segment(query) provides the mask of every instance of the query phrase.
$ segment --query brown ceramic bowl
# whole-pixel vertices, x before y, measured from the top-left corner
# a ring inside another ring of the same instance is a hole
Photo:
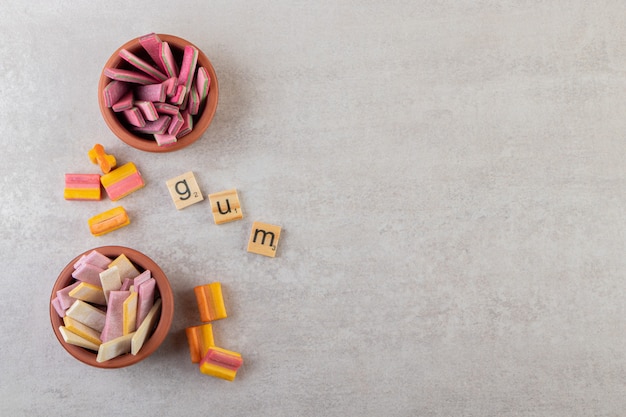
[[[75,358],[84,363],[99,368],[120,368],[135,364],[150,356],[161,344],[168,334],[173,319],[174,307],[173,292],[166,276],[156,263],[145,255],[135,250],[119,246],[103,246],[86,251],[75,258],[63,269],[53,287],[50,299],[50,319],[55,335],[65,350]],[[162,302],[160,317],[157,321],[151,335],[145,342],[137,355],[127,354],[102,362],[96,362],[97,353],[87,349],[66,343],[63,338],[59,329],[63,324],[63,320],[52,306],[52,299],[56,297],[57,291],[71,284],[75,281],[71,274],[74,269],[73,265],[78,261],[80,257],[95,250],[112,259],[124,253],[140,272],[149,269],[156,282],[156,295],[160,295]]]
[[[198,47],[198,56],[197,67],[205,67],[211,79],[208,96],[202,105],[198,114],[194,118],[193,130],[173,144],[165,146],[159,146],[151,136],[134,132],[121,114],[116,113],[105,105],[102,91],[112,80],[103,74],[105,68],[135,69],[118,55],[121,49],[126,49],[141,58],[149,62],[153,62],[139,42],[139,37],[129,41],[116,50],[106,63],[101,74],[98,86],[98,100],[101,113],[107,125],[117,137],[132,147],[149,152],[170,152],[184,148],[199,139],[209,126],[214,116],[217,107],[219,91],[217,78],[214,68],[205,54]],[[195,46],[190,42],[175,36],[164,34],[158,34],[159,38],[169,44],[176,61],[180,64],[185,46],[190,45]]]

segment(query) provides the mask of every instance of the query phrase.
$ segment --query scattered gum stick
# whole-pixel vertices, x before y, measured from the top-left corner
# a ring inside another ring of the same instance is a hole
[[[94,236],[100,236],[126,226],[130,224],[130,220],[125,210],[121,205],[112,209],[108,210],[93,217],[88,220],[88,223],[90,231]],[[98,272],[98,281],[100,278]]]
[[[137,292],[138,296],[137,314],[136,323],[136,327],[139,327],[145,318],[148,314],[154,304],[154,298],[155,294],[156,282],[154,278],[150,278],[150,279],[142,283],[138,284],[135,288]]]
[[[160,316],[161,306],[162,303],[160,298],[155,301],[153,306],[137,329],[131,341],[131,354],[136,355],[139,351],[147,339],[157,320]]]
[[[185,329],[186,334],[189,346],[191,361],[193,363],[199,363],[203,357],[207,354],[209,348],[215,345],[211,322],[202,325],[190,327]]]
[[[153,134],[154,138],[157,143],[158,146],[166,146],[171,145],[177,142],[177,138],[175,135],[165,134]]]
[[[218,282],[208,284],[194,287],[194,293],[195,293],[201,319],[204,322],[208,322],[220,319],[226,318],[227,316],[222,293],[221,284]]]
[[[230,351],[214,346],[209,348],[207,353],[200,362],[199,368],[202,373],[231,381],[235,379],[237,371],[243,363],[240,353]]]
[[[171,120],[171,116],[167,115],[161,115],[156,121],[150,122],[146,122],[145,126],[141,128],[137,127],[133,129],[135,132],[149,134],[164,134],[167,130],[168,127]]]
[[[203,101],[208,95],[211,79],[205,67],[199,67],[197,72],[196,81],[196,88],[198,92],[201,101]]]
[[[119,271],[120,279],[120,284],[127,278],[133,278],[139,275],[140,273],[133,264],[128,258],[125,254],[121,254],[114,260],[109,264],[109,268],[117,267]]]
[[[120,336],[102,343],[99,347],[98,352],[96,359],[97,362],[103,362],[114,358],[130,352],[131,350],[131,341],[134,333],[129,334]]]
[[[185,86],[181,84],[179,84],[176,89],[175,93],[169,100],[170,103],[176,106],[181,106],[184,100],[187,91]]]
[[[118,266],[114,265],[100,273],[100,279],[102,287],[106,302],[108,303],[108,299],[110,291],[118,291],[121,287],[122,283]]]
[[[134,98],[132,89],[130,90],[111,106],[112,110],[115,112],[119,112],[130,109],[133,107],[133,98]]]
[[[66,312],[66,316],[71,318],[97,331],[101,332],[104,327],[106,315],[105,312],[79,299],[78,298]]]
[[[104,269],[87,263],[83,263],[76,269],[72,273],[72,277],[79,281],[86,282],[97,286],[100,282],[99,275]]]
[[[114,156],[106,153],[104,147],[100,144],[96,144],[88,153],[89,158],[93,164],[98,164],[100,167],[103,174],[109,173],[117,164],[116,160]]]
[[[190,89],[197,63],[198,55],[198,49],[190,45],[186,45],[183,52],[182,64],[181,64],[179,76],[179,85],[184,85],[187,91]]]
[[[154,102],[164,102],[166,99],[166,86],[162,84],[154,84],[139,86],[135,89],[135,95],[137,100],[142,100]]]
[[[130,295],[130,291],[111,291],[109,294],[109,301],[107,307],[105,322],[106,323],[101,335],[102,342],[112,340],[123,335],[123,303]]]
[[[180,113],[176,113],[173,117],[168,128],[168,134],[171,135],[176,136],[177,134],[180,130],[181,129],[184,122],[182,115]]]
[[[84,338],[93,343],[98,345],[102,342],[100,338],[100,332],[89,327],[77,321],[66,315],[63,319],[66,329]]]
[[[179,71],[178,66],[174,58],[170,47],[168,42],[161,42],[160,47],[159,62],[161,66],[165,69],[166,74],[170,77],[178,77],[178,73]]]
[[[156,33],[151,33],[142,36],[138,39],[141,45],[151,58],[160,68],[161,72],[166,72],[166,69],[162,65],[160,58],[160,50],[161,40]]]
[[[105,189],[109,197],[112,201],[116,201],[133,192],[141,188],[145,185],[141,176],[138,172],[136,172],[106,187]]]
[[[69,330],[64,326],[59,326],[59,330],[65,342],[74,345],[95,351],[98,351],[99,345]]]
[[[224,367],[229,369],[236,370],[243,364],[243,361],[240,354],[236,352],[230,351],[216,346],[212,346],[208,349],[207,353],[203,359],[210,361],[216,364],[219,364]]]
[[[130,89],[129,83],[121,81],[113,80],[106,85],[103,90],[103,97],[105,105],[110,108],[124,96]]]
[[[100,183],[100,174],[65,174],[65,178],[64,199],[69,200],[101,200],[102,197]]]
[[[193,84],[188,99],[188,110],[191,115],[197,115],[199,111],[200,103],[200,97],[196,88],[195,84]]]
[[[122,329],[123,335],[127,335],[131,333],[135,332],[136,328],[137,317],[138,297],[138,293],[130,291],[130,294],[123,303],[123,308]]]
[[[172,116],[178,114],[180,109],[176,106],[172,104],[166,103],[154,103],[155,109],[156,109],[158,113]]]
[[[188,110],[183,110],[181,114],[183,118],[183,125],[177,135],[176,134],[177,138],[180,138],[187,134],[191,132],[193,128],[193,117],[189,112]]]
[[[163,73],[154,67],[149,63],[138,57],[136,55],[125,49],[120,49],[119,56],[126,61],[136,68],[140,70],[154,78],[158,81],[165,81],[168,77]]]
[[[137,107],[133,107],[133,108],[126,110],[122,112],[125,118],[132,126],[139,127],[145,127],[146,122],[141,112]]]
[[[102,305],[106,305],[106,298],[104,293],[103,288],[95,285],[84,282],[80,282],[78,286],[71,291],[70,291],[69,295],[75,299],[94,304]]]
[[[59,305],[63,310],[67,310],[71,306],[75,300],[74,298],[69,296],[69,292],[70,292],[81,283],[79,282],[74,282],[74,283],[57,291],[57,297]]]
[[[146,122],[150,121],[154,121],[158,119],[159,116],[153,102],[143,100],[139,100],[134,103],[136,107],[140,110]],[[144,125],[145,127],[145,122]]]
[[[132,162],[128,162],[105,175],[101,176],[101,182],[107,194],[112,201],[116,201],[133,192],[143,187],[145,184],[139,172],[136,167]]]
[[[104,68],[104,75],[114,80],[128,83],[132,83],[136,84],[143,85],[153,84],[156,80],[152,77],[136,71],[128,70],[117,68]]]

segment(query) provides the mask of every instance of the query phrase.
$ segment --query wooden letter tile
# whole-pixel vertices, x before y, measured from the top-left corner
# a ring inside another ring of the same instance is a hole
[[[201,201],[204,199],[196,181],[195,177],[191,171],[171,179],[165,182],[177,209],[179,210]]]
[[[213,216],[216,224],[221,224],[232,221],[242,219],[243,215],[241,208],[240,203],[236,189],[233,189],[208,195],[211,206]]]
[[[273,225],[259,222],[254,222],[252,228],[247,250],[249,252],[271,257],[275,257],[281,230],[280,226]]]

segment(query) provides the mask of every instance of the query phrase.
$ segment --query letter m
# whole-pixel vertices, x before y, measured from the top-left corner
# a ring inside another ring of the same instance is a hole
[[[256,243],[257,241],[257,236],[262,233],[261,245],[264,245],[266,237],[269,236],[271,237],[269,244],[269,246],[273,246],[275,235],[273,232],[269,232],[261,229],[255,229],[254,237],[253,238],[253,242]]]

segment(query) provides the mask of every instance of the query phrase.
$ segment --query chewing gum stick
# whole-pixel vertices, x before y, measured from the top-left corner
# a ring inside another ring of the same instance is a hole
[[[199,95],[200,101],[203,101],[208,95],[211,80],[207,70],[203,67],[199,67],[196,78],[196,88]]]
[[[160,316],[161,309],[162,303],[161,298],[157,299],[157,300],[135,332],[131,340],[131,354],[136,355],[139,351],[147,339],[149,333],[154,327],[156,323]]]
[[[105,105],[110,108],[124,96],[130,89],[129,83],[121,81],[113,80],[106,85],[103,90],[103,96]]]
[[[132,279],[140,274],[134,265],[128,258],[125,254],[121,254],[114,260],[109,264],[109,268],[117,267],[119,272],[120,280],[120,285],[124,280],[128,278]]]
[[[102,305],[106,305],[106,298],[102,287],[97,286],[86,282],[80,282],[78,286],[71,291],[70,291],[69,295],[75,299],[94,304]]]
[[[88,223],[91,233],[95,236],[100,236],[126,226],[131,223],[125,210],[121,205],[112,209],[99,214],[89,219]],[[98,281],[87,281],[95,285],[101,280],[99,274],[103,271],[98,271]]]
[[[178,66],[173,56],[169,43],[165,42],[161,42],[160,47],[160,63],[169,77],[178,77]]]
[[[104,75],[114,80],[128,83],[132,83],[142,85],[147,85],[152,84],[156,81],[154,78],[145,74],[135,71],[116,68],[104,68]]]
[[[166,69],[162,65],[160,57],[161,40],[156,33],[152,33],[141,36],[139,39],[141,45],[151,58],[160,68],[161,72],[166,72]]]
[[[188,92],[191,87],[191,84],[195,73],[198,57],[198,49],[190,45],[186,45],[183,52],[183,57],[179,75],[179,85],[183,84]]]
[[[119,112],[130,109],[133,107],[133,100],[134,96],[132,91],[128,91],[128,92],[112,105],[111,107],[114,112]]]
[[[81,300],[77,299],[66,312],[66,316],[71,318],[93,329],[101,332],[104,327],[106,315],[103,311]]]
[[[101,343],[95,343],[69,330],[64,326],[59,326],[60,332],[65,342],[74,345],[95,351],[98,351],[99,345]]]
[[[99,347],[98,352],[96,359],[97,362],[103,362],[122,355],[131,352],[131,341],[134,333],[129,334],[120,336],[102,343]]]
[[[165,81],[168,77],[160,71],[147,62],[138,57],[129,51],[125,49],[120,49],[119,56],[126,61],[136,68],[142,71],[152,77],[158,81]]]

